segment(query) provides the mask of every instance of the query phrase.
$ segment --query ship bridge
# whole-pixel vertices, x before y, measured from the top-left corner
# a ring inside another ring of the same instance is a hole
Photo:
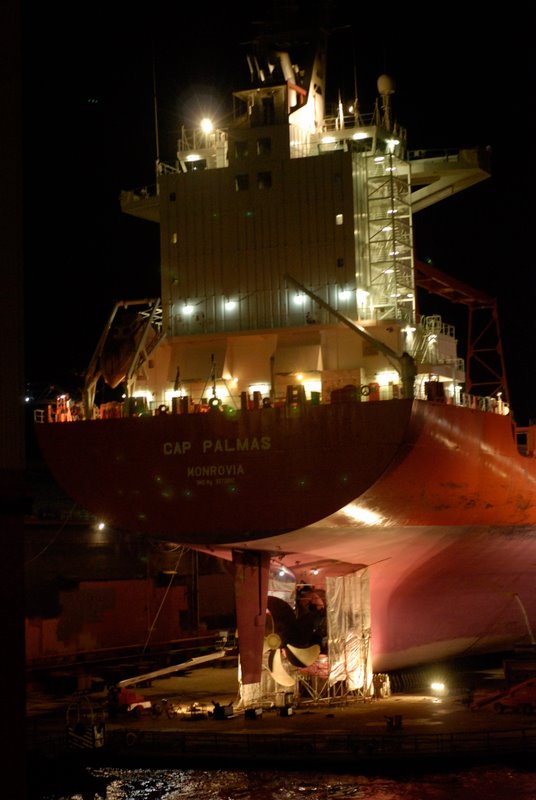
[[[412,212],[415,213],[477,184],[490,177],[490,154],[487,148],[476,148],[429,150],[411,150],[407,152],[409,178],[410,182]],[[211,145],[207,148],[195,148],[192,141],[188,150],[183,151],[183,167],[163,162],[157,162],[157,182],[122,191],[120,196],[121,210],[129,215],[152,222],[160,223],[160,198],[158,188],[158,178],[163,175],[212,169],[229,168],[225,160],[217,156],[215,146]],[[325,134],[299,153],[294,152],[294,157],[307,157],[337,150],[363,149],[366,142],[377,142],[377,130],[370,126],[351,129],[327,129]],[[228,132],[218,131],[219,150],[225,153],[228,140]],[[370,150],[376,149],[371,145]]]
[[[267,337],[302,330],[311,336],[329,322],[321,316],[325,307],[390,339],[396,329],[405,347],[394,347],[400,357],[403,351],[420,356],[420,363],[441,365],[441,378],[462,382],[464,366],[455,353],[455,337],[448,331],[424,328],[418,344],[408,345],[414,331],[418,332],[412,214],[489,177],[487,150],[434,151],[407,151],[406,132],[394,119],[390,101],[395,86],[387,74],[378,78],[378,97],[373,114],[363,116],[356,102],[326,107],[322,51],[315,56],[310,70],[298,70],[293,60],[278,51],[263,70],[261,60],[249,63],[256,78],[252,86],[233,93],[233,113],[227,127],[213,125],[205,117],[194,130],[182,129],[174,163],[157,162],[156,186],[121,193],[122,211],[160,224],[162,327],[167,342],[214,338]],[[303,291],[285,280],[291,274]],[[352,368],[360,367],[356,354],[352,355]],[[269,375],[256,376],[263,384]]]

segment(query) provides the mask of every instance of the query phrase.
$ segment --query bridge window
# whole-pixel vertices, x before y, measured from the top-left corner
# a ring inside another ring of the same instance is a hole
[[[240,159],[247,158],[248,154],[248,141],[235,141],[235,158]]]
[[[272,182],[271,172],[259,172],[257,176],[257,185],[259,189],[271,188]]]
[[[245,191],[249,189],[249,176],[246,172],[246,174],[239,174],[235,176],[235,187],[236,191]]]
[[[257,155],[262,156],[271,154],[271,139],[268,137],[264,137],[257,140]]]

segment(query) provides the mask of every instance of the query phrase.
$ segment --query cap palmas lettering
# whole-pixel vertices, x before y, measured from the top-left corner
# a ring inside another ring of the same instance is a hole
[[[228,439],[203,440],[201,444],[202,452],[210,454],[221,453],[246,452],[255,451],[263,451],[271,449],[271,436],[264,436],[262,437],[251,437]],[[163,454],[167,456],[170,455],[185,455],[191,453],[192,449],[192,441],[163,442]]]
[[[245,452],[253,451],[266,450],[271,449],[271,439],[268,435],[260,438],[255,437],[251,437],[231,439],[226,439],[204,440],[202,444],[202,449],[203,453]]]

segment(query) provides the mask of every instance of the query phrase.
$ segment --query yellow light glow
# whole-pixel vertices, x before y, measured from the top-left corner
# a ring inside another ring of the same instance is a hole
[[[187,387],[180,387],[176,390],[168,390],[164,392],[164,402],[170,410],[173,405],[173,399],[187,397],[189,392]]]
[[[398,373],[394,370],[386,370],[381,372],[377,373],[376,378],[377,381],[380,386],[387,386],[391,383],[397,383],[399,378]]]
[[[151,401],[153,396],[151,392],[147,390],[135,390],[133,393],[133,397],[136,398],[144,398],[149,402]]]
[[[213,122],[208,118],[203,118],[201,121],[200,126],[203,133],[208,134],[212,133],[214,129]]]
[[[320,380],[308,380],[303,382],[304,388],[307,394],[311,395],[311,392],[321,392],[322,385]]]
[[[382,525],[385,519],[375,512],[364,507],[352,504],[350,504],[344,507],[343,512],[354,521],[369,525]]]
[[[267,384],[262,384],[251,384],[248,388],[251,393],[256,392],[260,392],[261,395],[268,395],[270,391],[270,386]]]

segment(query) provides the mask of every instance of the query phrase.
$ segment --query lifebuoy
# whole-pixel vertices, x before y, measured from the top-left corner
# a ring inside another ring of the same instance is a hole
[[[167,414],[168,412],[168,407],[164,404],[163,404],[159,406],[157,410],[157,414]]]
[[[370,387],[367,385],[362,385],[361,388],[361,395],[364,396],[368,396],[370,393]]]
[[[131,731],[129,731],[126,735],[126,743],[128,747],[135,745],[137,741],[137,737],[135,733]]]

